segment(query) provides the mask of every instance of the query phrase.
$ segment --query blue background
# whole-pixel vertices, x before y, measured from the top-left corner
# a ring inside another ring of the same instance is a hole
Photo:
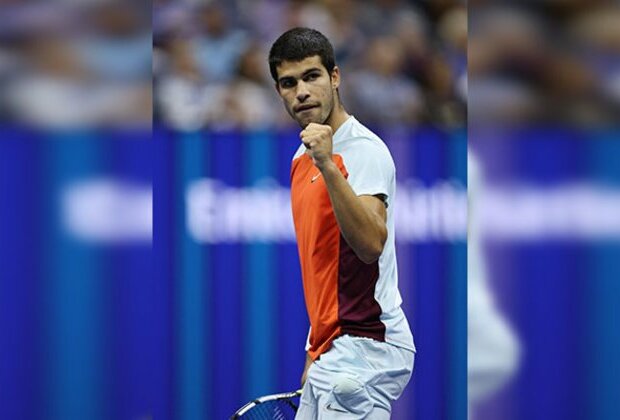
[[[504,419],[509,420],[531,419],[600,420],[620,418],[619,386],[620,382],[620,336],[618,304],[620,297],[620,237],[604,239],[583,235],[575,238],[494,239],[487,241],[486,248],[490,282],[500,309],[514,329],[523,347],[520,367],[509,385],[479,407],[476,418],[484,420]],[[470,146],[476,151],[485,170],[487,182],[499,186],[517,182],[531,187],[550,188],[577,183],[605,187],[617,195],[620,190],[620,143],[617,129],[580,129],[546,126],[542,127],[498,127],[470,134]],[[587,217],[598,218],[596,210]]]
[[[298,145],[298,131],[266,132],[174,132],[161,127],[149,133],[122,131],[44,134],[13,126],[0,144],[0,334],[0,417],[10,419],[223,419],[255,396],[299,388],[308,323],[303,300],[297,252],[295,242],[202,244],[193,240],[186,232],[184,192],[189,182],[199,178],[215,178],[232,187],[251,186],[266,175],[287,188],[291,158]],[[397,242],[401,290],[418,349],[413,379],[394,409],[394,419],[464,419],[466,408],[466,246],[464,241]],[[153,243],[86,244],[68,235],[61,227],[58,199],[67,183],[104,175],[153,186]],[[427,127],[375,129],[391,148],[400,182],[415,179],[429,187],[443,180],[457,180],[466,185],[465,134],[461,130],[449,133]]]

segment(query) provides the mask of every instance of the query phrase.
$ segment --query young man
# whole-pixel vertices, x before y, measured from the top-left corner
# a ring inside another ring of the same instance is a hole
[[[269,56],[270,70],[287,111],[302,128],[300,138],[302,143],[293,158],[291,173],[292,207],[301,265],[305,299],[311,326],[306,347],[307,361],[302,377],[303,391],[297,419],[389,419],[392,402],[400,396],[409,380],[413,368],[415,348],[408,323],[400,306],[402,301],[398,290],[394,239],[393,202],[395,190],[395,168],[388,149],[378,137],[346,112],[339,99],[340,73],[334,62],[333,46],[319,31],[306,28],[295,28],[286,32],[273,44]]]

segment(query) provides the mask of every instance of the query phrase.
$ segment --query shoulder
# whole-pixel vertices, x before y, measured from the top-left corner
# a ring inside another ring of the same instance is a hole
[[[346,146],[351,147],[361,148],[369,150],[373,150],[377,152],[390,154],[387,146],[380,137],[352,116],[351,124],[348,125],[347,130],[344,134],[343,142]]]
[[[374,161],[392,168],[394,165],[391,154],[387,146],[379,136],[361,124],[357,123],[350,131],[349,135],[341,143],[340,152],[345,160],[352,161]]]
[[[362,160],[374,160],[386,164],[393,165],[393,160],[388,148],[383,142],[374,140],[368,137],[356,137],[351,139],[345,144],[343,144],[342,153],[344,157],[348,157],[349,159]]]

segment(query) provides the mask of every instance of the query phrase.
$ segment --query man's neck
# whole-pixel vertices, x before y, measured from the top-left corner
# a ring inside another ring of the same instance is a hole
[[[332,129],[332,132],[335,133],[340,126],[348,119],[350,115],[346,111],[343,106],[342,107],[338,102],[335,106],[330,116],[326,122]]]

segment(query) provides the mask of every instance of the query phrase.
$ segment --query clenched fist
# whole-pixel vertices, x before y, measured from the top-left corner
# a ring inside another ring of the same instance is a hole
[[[301,140],[307,148],[306,152],[312,159],[315,166],[320,169],[326,164],[332,160],[333,141],[332,139],[333,135],[332,129],[329,125],[325,125],[314,123],[309,123],[306,127],[300,134]]]

